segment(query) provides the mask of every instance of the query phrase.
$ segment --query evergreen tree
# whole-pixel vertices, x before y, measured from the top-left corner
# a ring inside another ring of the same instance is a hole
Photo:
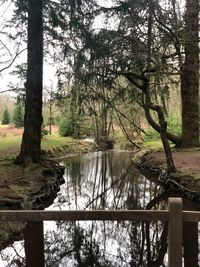
[[[13,121],[15,126],[18,127],[22,127],[24,123],[23,120],[23,111],[22,106],[21,104],[17,104],[14,109],[13,114]]]
[[[68,116],[62,119],[61,120],[59,128],[59,132],[60,136],[71,136],[73,135],[72,120],[71,116],[68,115]]]
[[[3,113],[2,120],[2,125],[6,125],[10,123],[10,115],[8,110],[7,107],[6,107]]]
[[[27,55],[27,68],[25,88],[26,88],[25,108],[24,125],[24,132],[23,134],[20,152],[16,159],[16,163],[21,164],[25,163],[27,158],[31,159],[33,163],[40,162],[41,158],[41,128],[43,120],[42,115],[42,100],[43,78],[43,0],[29,0],[24,2],[27,2],[28,24]]]
[[[95,32],[93,28],[85,27],[82,31],[81,40],[83,44],[79,52],[75,56],[74,64],[75,76],[80,82],[93,90],[94,84],[103,85],[102,88],[109,88],[108,84],[115,84],[116,76],[124,76],[130,83],[124,87],[123,91],[129,93],[129,100],[136,101],[140,106],[144,108],[146,118],[148,122],[157,132],[161,133],[161,127],[157,122],[152,114],[155,110],[152,104],[156,98],[167,99],[169,94],[166,90],[166,83],[169,89],[173,88],[173,84],[179,83],[180,88],[182,111],[182,131],[181,135],[177,135],[171,132],[167,131],[167,138],[171,141],[178,147],[190,147],[199,146],[199,37],[199,29],[198,25],[199,19],[199,0],[185,0],[186,3],[184,12],[179,13],[181,7],[178,7],[178,1],[161,1],[146,0],[138,1],[126,0],[122,1],[116,0],[112,0],[113,6],[106,8],[100,8],[106,17],[109,24],[109,18],[116,16],[118,23],[118,27],[105,27]],[[123,94],[120,88],[118,95]],[[109,104],[110,99],[106,100]]]

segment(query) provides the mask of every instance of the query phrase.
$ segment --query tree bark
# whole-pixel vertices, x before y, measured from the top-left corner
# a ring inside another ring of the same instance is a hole
[[[198,266],[198,222],[184,222],[183,227],[183,234],[184,252],[184,265],[185,267]]]
[[[185,25],[185,31],[184,35],[185,43],[185,61],[181,69],[181,89],[182,111],[182,137],[183,141],[182,146],[189,147],[195,146],[199,146],[199,108],[198,104],[199,100],[199,58],[198,25],[199,0],[186,0]]]
[[[152,105],[151,101],[151,97],[149,91],[149,83],[148,79],[144,76],[140,76],[130,72],[118,72],[126,78],[134,85],[140,90],[141,90],[144,96],[143,103],[143,107],[145,112],[145,116],[148,122],[151,126],[153,128],[158,132],[161,133],[162,129],[161,130],[161,125],[156,122],[152,117],[150,113],[150,106]],[[177,146],[181,146],[182,142],[182,137],[177,136],[171,133],[166,130],[166,134],[167,138]],[[141,83],[137,82],[137,78],[138,79],[142,82]]]
[[[165,154],[167,166],[167,170],[168,174],[177,172],[176,171],[176,170],[172,154],[168,138],[167,137],[167,121],[165,120],[164,111],[162,107],[158,105],[152,105],[151,109],[156,111],[158,116],[160,126],[161,130],[160,131],[160,135],[161,139]]]
[[[26,163],[28,161],[36,162],[40,162],[41,158],[41,127],[43,119],[42,118],[42,99],[43,77],[43,23],[42,8],[43,0],[28,0],[28,46],[27,48],[28,52],[27,61],[28,65],[27,70],[27,78],[25,86],[26,88],[25,113],[24,122],[24,130],[21,147],[20,153],[15,161],[20,164]]]
[[[44,243],[43,222],[28,222],[28,223],[24,231],[25,250],[26,260],[26,267],[35,267],[35,266],[39,267],[43,267],[45,266],[44,249]]]

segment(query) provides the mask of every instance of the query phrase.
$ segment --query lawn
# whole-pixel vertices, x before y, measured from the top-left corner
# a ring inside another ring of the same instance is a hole
[[[21,128],[16,128],[12,126],[2,126],[1,124],[0,129],[0,159],[11,158],[15,157],[19,152],[20,150],[21,141],[22,137],[23,129]],[[66,145],[73,146],[75,147],[76,145],[79,141],[69,137],[60,137],[55,131],[53,135],[44,136],[42,139],[41,145],[42,149],[47,150],[52,148],[59,147]]]
[[[55,134],[53,135],[44,136],[42,139],[42,144],[41,142],[42,149],[45,149],[46,150],[51,148],[65,146],[63,145],[70,144],[75,144],[77,141],[74,139],[70,137],[61,137],[58,135]]]

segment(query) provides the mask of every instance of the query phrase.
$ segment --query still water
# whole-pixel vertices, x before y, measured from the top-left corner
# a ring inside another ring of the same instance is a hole
[[[103,222],[96,221],[88,222],[82,221],[62,222],[44,222],[45,242],[45,258],[46,266],[53,267],[107,267],[164,266],[168,266],[165,262],[167,248],[166,244],[167,232],[167,227],[160,222],[150,224],[130,222],[126,221],[114,222],[107,221]],[[62,186],[53,204],[46,209],[53,210],[116,210],[156,208],[165,209],[166,205],[163,199],[163,194],[158,185],[149,180],[139,173],[137,169],[133,166],[131,159],[134,155],[130,152],[124,151],[92,152],[81,156],[69,158],[62,162],[65,167],[65,182]],[[5,250],[1,252],[1,257],[0,266],[23,266],[24,260],[23,240],[15,243]],[[22,265],[16,265],[21,262]]]

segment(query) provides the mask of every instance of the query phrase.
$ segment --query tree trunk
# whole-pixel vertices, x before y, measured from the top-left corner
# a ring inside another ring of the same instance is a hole
[[[198,266],[198,222],[184,222],[183,227],[183,234],[184,252],[184,265],[185,267]]]
[[[176,171],[176,170],[172,154],[169,141],[167,137],[167,121],[165,120],[164,111],[162,107],[158,105],[153,105],[150,107],[153,111],[154,109],[157,113],[161,130],[160,131],[160,135],[161,139],[165,154],[167,166],[167,172],[168,174],[177,172]]]
[[[199,97],[199,55],[198,32],[198,17],[199,5],[198,0],[186,0],[185,25],[185,37],[184,35],[185,43],[185,61],[182,67],[181,76],[181,89],[182,111],[182,135],[183,141],[182,146],[190,147],[199,145],[199,109],[198,105]]]
[[[28,56],[27,61],[28,65],[27,70],[27,78],[25,86],[26,88],[25,113],[24,122],[24,130],[21,147],[21,151],[16,160],[17,163],[22,164],[28,161],[36,162],[40,162],[41,158],[41,127],[43,119],[42,118],[42,98],[43,64],[43,29],[42,6],[42,0],[28,0]]]

